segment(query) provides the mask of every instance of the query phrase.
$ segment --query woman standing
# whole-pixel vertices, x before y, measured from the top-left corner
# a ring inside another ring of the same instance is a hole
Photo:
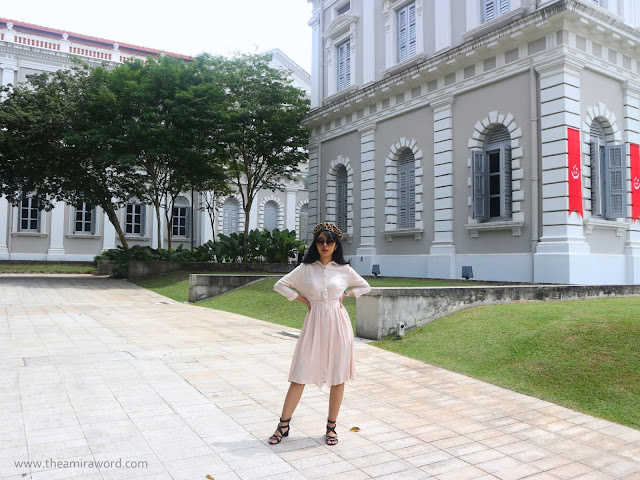
[[[342,232],[332,223],[326,222],[316,226],[313,233],[314,239],[301,265],[275,283],[274,289],[289,299],[299,301],[307,306],[308,310],[293,356],[289,377],[290,385],[276,432],[269,439],[269,444],[276,445],[289,434],[289,423],[306,384],[314,384],[321,388],[325,382],[330,388],[329,408],[326,431],[326,445],[337,445],[336,421],[342,401],[345,381],[355,379],[355,363],[353,330],[349,316],[342,304],[343,299],[350,296],[357,297],[368,292],[371,288],[367,282],[350,267],[344,258],[341,244]],[[347,287],[356,287],[351,290]]]

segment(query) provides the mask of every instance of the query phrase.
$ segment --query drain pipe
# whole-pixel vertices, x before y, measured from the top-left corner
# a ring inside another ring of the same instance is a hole
[[[532,248],[532,255],[535,254],[539,238],[539,183],[539,145],[538,143],[539,137],[538,133],[539,129],[538,104],[538,80],[536,71],[532,59],[530,65],[529,77],[530,89],[530,102],[531,118],[530,127],[531,149],[531,180],[532,184],[531,203],[531,218],[532,232],[531,236]],[[533,266],[533,256],[532,259],[532,272],[534,271]]]

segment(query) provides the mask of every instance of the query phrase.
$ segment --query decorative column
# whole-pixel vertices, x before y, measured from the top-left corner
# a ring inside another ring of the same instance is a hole
[[[318,166],[319,162],[320,144],[316,143],[308,146],[309,156],[309,164],[308,201],[308,224],[311,228],[311,231],[320,221],[320,215],[318,199],[318,195],[319,177],[318,179],[319,170]]]
[[[3,195],[0,199],[0,260],[9,260],[8,241],[8,221],[10,209],[10,205],[6,198]]]
[[[376,254],[375,239],[375,136],[376,124],[363,127],[359,131],[361,138],[360,181],[360,245],[356,251],[356,255],[362,258],[362,261],[354,262],[354,268],[361,274],[371,275],[371,266],[374,262],[374,258]]]
[[[64,219],[65,207],[65,203],[59,200],[51,212],[51,218],[50,243],[47,255],[47,261],[56,260],[63,260],[65,255],[64,242],[64,229],[65,224]],[[43,228],[44,226],[44,215],[43,217]]]
[[[115,228],[108,218],[107,214],[103,212],[103,244],[102,249],[105,250],[116,249],[116,233]]]
[[[453,145],[453,97],[446,97],[433,103],[434,117],[434,196],[433,200],[434,216],[434,239],[429,252],[428,275],[434,278],[456,278],[455,265],[455,248],[453,236]]]
[[[640,145],[640,83],[636,82],[627,82],[624,86],[624,139],[627,151],[628,206],[628,216],[630,220],[625,246],[626,266],[626,282],[634,284],[640,283],[640,220],[634,221],[631,214],[631,192],[634,187],[635,179],[631,176],[630,165],[630,144]]]
[[[437,0],[435,7],[435,50],[438,51],[444,50],[451,47],[451,41],[452,37],[451,30],[452,26],[451,11],[451,0]]]
[[[362,14],[363,42],[362,46],[363,78],[362,82],[364,86],[375,81],[375,58],[376,54],[375,49],[375,2],[365,1],[362,5],[363,10]]]
[[[536,67],[540,75],[541,155],[542,234],[534,256],[534,282],[545,283],[589,283],[590,279],[597,282],[597,272],[594,272],[589,263],[590,248],[584,237],[583,228],[583,218],[576,212],[569,213],[569,182],[568,127],[581,131],[580,98],[580,76],[584,66],[564,58],[552,63]]]
[[[311,79],[311,108],[317,107],[321,104],[323,87],[322,82],[322,67],[321,69],[323,50],[323,33],[321,24],[322,8],[322,2],[314,2],[313,16],[308,23],[312,30],[312,56]]]

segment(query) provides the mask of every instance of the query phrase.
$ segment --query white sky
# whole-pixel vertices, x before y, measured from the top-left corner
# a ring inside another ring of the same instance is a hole
[[[302,67],[309,72],[311,67],[311,30],[307,23],[311,16],[311,4],[304,0],[113,0],[105,2],[81,0],[14,0],[0,2],[0,17],[26,22],[57,29],[104,38],[115,42],[126,43],[189,55],[196,55],[203,52],[226,55],[234,52],[257,53],[278,48]]]

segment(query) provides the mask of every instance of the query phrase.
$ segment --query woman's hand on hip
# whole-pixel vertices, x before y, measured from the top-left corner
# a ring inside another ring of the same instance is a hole
[[[309,312],[310,310],[310,304],[309,300],[304,297],[300,295],[297,295],[299,296],[295,299],[297,300],[304,304],[307,308]]]

